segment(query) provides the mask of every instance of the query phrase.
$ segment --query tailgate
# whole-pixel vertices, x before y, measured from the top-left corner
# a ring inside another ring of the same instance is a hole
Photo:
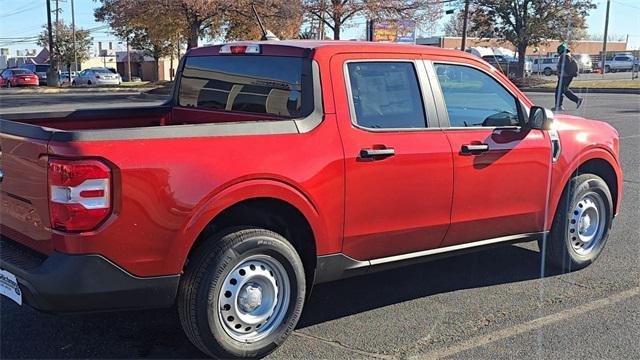
[[[48,139],[37,139],[7,134],[3,126],[0,136],[0,170],[2,174],[0,182],[0,222],[2,236],[26,245],[42,253],[50,254],[53,248],[49,228],[49,216],[47,182],[47,149]]]

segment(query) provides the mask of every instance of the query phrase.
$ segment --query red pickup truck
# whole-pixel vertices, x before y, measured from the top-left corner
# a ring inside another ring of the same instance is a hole
[[[326,41],[265,41],[192,48],[182,60],[170,100],[161,106],[82,110],[66,112],[1,115],[1,287],[5,296],[48,312],[71,312],[177,306],[183,328],[193,343],[207,355],[227,358],[263,356],[278,347],[296,326],[311,285],[499,244],[538,241],[545,261],[566,271],[587,267],[601,253],[620,203],[622,180],[617,132],[606,123],[556,114],[532,104],[502,73],[478,58],[462,52],[422,46]]]

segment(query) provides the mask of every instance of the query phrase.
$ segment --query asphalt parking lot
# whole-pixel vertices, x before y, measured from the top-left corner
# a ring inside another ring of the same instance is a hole
[[[577,111],[567,100],[567,113],[607,121],[620,133],[622,165],[625,175],[621,213],[616,220],[606,249],[595,264],[579,272],[541,276],[539,252],[535,243],[500,248],[322,285],[315,288],[298,327],[291,336],[270,358],[339,359],[362,358],[404,359],[467,358],[479,359],[544,358],[572,359],[607,358],[640,358],[640,226],[640,95],[604,94],[587,94],[583,107]],[[2,298],[0,302],[0,358],[202,358],[202,354],[192,346],[183,334],[173,310],[72,315],[53,315],[40,313]],[[96,96],[92,98],[69,96],[7,96],[0,98],[0,113],[21,111],[27,106],[34,111],[51,108],[64,109],[92,106],[121,106],[125,103],[156,104],[159,100],[120,94]],[[553,93],[530,93],[530,97],[536,104],[553,107]]]

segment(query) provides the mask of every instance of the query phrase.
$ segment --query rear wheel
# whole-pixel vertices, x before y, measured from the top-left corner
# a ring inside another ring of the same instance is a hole
[[[611,67],[609,65],[605,65],[605,72],[607,73],[611,72]]]
[[[601,178],[593,174],[584,174],[571,178],[564,191],[554,219],[550,235],[546,242],[546,249],[545,254],[547,262],[563,271],[569,271],[581,269],[594,262],[601,253],[608,237],[613,217],[613,205],[611,193],[605,181]],[[541,250],[545,244],[540,240]]]
[[[8,81],[7,84],[7,88],[12,88],[12,85],[10,81]]]
[[[87,85],[89,86],[93,84],[92,83],[89,79],[89,81],[87,81]]]
[[[268,354],[284,341],[295,327],[301,314],[305,296],[305,279],[303,265],[293,246],[278,234],[268,230],[256,228],[237,228],[209,237],[203,245],[197,249],[197,253],[188,263],[178,294],[178,309],[184,331],[193,344],[209,356],[227,358],[262,357]]]
[[[552,75],[552,69],[547,67],[548,68],[545,68],[543,72],[545,76],[549,76]]]

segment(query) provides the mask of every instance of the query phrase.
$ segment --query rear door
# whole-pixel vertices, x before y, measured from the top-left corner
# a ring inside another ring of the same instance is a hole
[[[48,195],[47,188],[47,146],[48,140],[40,140],[10,135],[0,132],[0,231],[2,235],[19,242],[44,253],[50,253],[52,250],[51,235],[48,229],[49,225]]]
[[[448,227],[452,194],[452,159],[450,146],[444,133],[438,128],[437,117],[424,66],[418,55],[386,54],[335,55],[331,60],[331,67],[337,119],[345,154],[346,188],[345,223],[343,253],[356,259],[365,260],[413,252],[438,247]]]
[[[435,90],[442,117],[450,126],[444,131],[451,144],[454,163],[454,192],[450,228],[442,244],[446,246],[501,237],[542,231],[544,226],[544,214],[551,159],[551,146],[546,134],[540,130],[530,130],[522,127],[526,110],[517,97],[513,94],[492,75],[479,67],[457,63],[433,62],[433,71],[439,85]]]

